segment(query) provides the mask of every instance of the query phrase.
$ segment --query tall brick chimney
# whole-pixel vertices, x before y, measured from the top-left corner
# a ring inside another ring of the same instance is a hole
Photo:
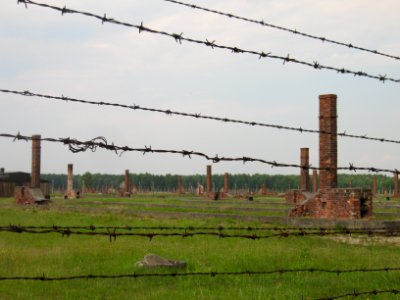
[[[337,188],[337,103],[336,105],[337,96],[333,94],[319,95],[320,112],[319,121],[319,129],[321,132],[319,136],[319,141],[320,173],[319,190]],[[324,170],[321,168],[329,168],[328,170]]]
[[[32,138],[32,159],[31,180],[31,188],[40,188],[40,174],[41,154],[41,135],[33,135]]]
[[[68,164],[67,169],[68,169],[67,172],[67,195],[70,196],[72,195],[73,191],[73,164]]]
[[[178,176],[178,194],[182,194],[182,176]]]
[[[125,170],[125,176],[124,185],[125,191],[123,191],[127,194],[130,194],[130,179],[129,170]]]
[[[398,179],[398,174],[397,171],[394,175],[394,196],[399,196],[399,192]]]
[[[374,197],[377,193],[377,178],[375,175],[373,178],[372,190],[372,194]]]
[[[229,175],[230,174],[226,173],[224,175],[224,193],[228,193],[229,189]]]
[[[211,193],[212,191],[212,167],[211,165],[207,165],[207,170],[206,185],[207,193]]]
[[[318,179],[317,170],[313,170],[313,193],[316,193],[318,190],[318,182],[317,184]]]
[[[300,190],[303,191],[309,192],[310,190],[310,186],[309,167],[309,148],[301,148],[300,151],[301,168],[300,175]]]

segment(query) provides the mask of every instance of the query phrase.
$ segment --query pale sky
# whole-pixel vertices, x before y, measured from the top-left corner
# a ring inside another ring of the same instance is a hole
[[[318,94],[338,94],[338,131],[399,140],[400,101],[400,83],[386,82],[323,71],[267,58],[259,60],[256,56],[232,53],[186,42],[180,44],[169,38],[111,24],[102,24],[98,20],[78,15],[62,15],[55,11],[34,6],[17,5],[15,0],[2,0],[0,15],[0,88],[94,100],[149,107],[311,129],[318,129]],[[117,145],[124,146],[199,151],[211,155],[234,157],[246,156],[280,162],[299,164],[300,148],[310,147],[310,163],[318,167],[318,135],[188,118],[147,112],[46,100],[0,93],[0,133],[40,134],[44,137],[70,137],[85,141],[101,135]],[[396,78],[400,78],[400,61],[297,36],[289,33],[196,10],[159,0],[79,0],[63,1],[37,0],[44,3],[91,12],[135,24],[143,22],[145,26],[201,40],[215,41],[220,44],[291,57],[311,62]],[[400,42],[398,38],[400,2],[393,0],[372,1],[358,0],[313,1],[309,0],[191,0],[194,4],[278,25],[399,56]],[[73,154],[63,145],[43,142],[42,147],[42,173],[66,173],[67,163],[74,163],[74,173],[92,172],[122,174],[126,168],[132,173],[179,174],[205,173],[207,161],[201,158],[183,159],[180,155],[127,153],[120,157],[106,150]],[[400,169],[399,144],[382,143],[348,138],[339,138],[339,167],[352,163],[357,166]],[[9,171],[31,171],[31,144],[21,141],[13,143],[11,139],[0,138],[0,166]],[[274,168],[258,163],[213,163],[213,173],[237,173],[298,174],[300,169]]]

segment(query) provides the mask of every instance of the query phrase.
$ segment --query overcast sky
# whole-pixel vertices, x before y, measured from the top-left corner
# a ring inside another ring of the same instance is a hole
[[[400,140],[399,127],[400,116],[399,83],[386,82],[317,70],[303,66],[271,59],[259,59],[252,55],[232,53],[186,42],[180,44],[169,38],[111,24],[102,24],[98,20],[78,15],[64,15],[49,9],[32,6],[17,5],[15,0],[2,0],[0,12],[0,88],[66,96],[84,99],[150,107],[312,129],[318,129],[318,94],[338,94],[338,131]],[[0,133],[40,134],[44,137],[70,137],[85,141],[101,135],[118,145],[136,147],[150,146],[162,149],[193,150],[212,155],[239,157],[245,156],[298,164],[301,147],[310,147],[310,163],[318,167],[318,135],[188,118],[147,112],[46,100],[0,93]],[[316,61],[322,64],[396,78],[400,78],[400,61],[297,36],[289,33],[196,10],[159,0],[81,0],[61,1],[37,0],[47,3],[90,12],[149,27],[201,40],[215,41],[220,44],[291,57],[311,62]],[[309,0],[190,0],[195,4],[259,20],[400,56],[399,21],[400,2],[395,0],[368,1],[358,0],[313,1]],[[201,158],[183,158],[179,155],[126,153],[120,157],[105,150],[72,155],[64,145],[43,143],[42,148],[42,173],[66,173],[67,163],[74,163],[74,173],[92,172],[122,174],[126,168],[132,173],[181,174],[205,173],[207,161]],[[373,166],[379,168],[400,169],[399,145],[339,137],[339,165]],[[21,141],[13,143],[11,139],[0,138],[0,166],[9,171],[31,171],[31,144]],[[214,163],[212,173],[238,173],[299,174],[299,169],[274,168],[258,163]]]

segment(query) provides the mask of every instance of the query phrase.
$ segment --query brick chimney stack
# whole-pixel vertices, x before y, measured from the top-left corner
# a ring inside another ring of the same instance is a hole
[[[320,179],[319,186],[320,190],[327,189],[337,188],[337,96],[333,94],[319,95],[320,114],[319,119],[320,132],[319,139],[320,173]],[[323,168],[328,168],[328,170],[323,170]]]
[[[67,169],[67,194],[70,198],[73,192],[73,164],[68,164]]]
[[[40,188],[40,175],[41,155],[41,136],[39,135],[33,135],[32,138],[32,159],[31,180],[31,187],[34,188]]]
[[[207,169],[206,184],[207,193],[211,193],[212,191],[212,167],[211,165],[207,165]]]
[[[301,168],[300,175],[300,190],[303,191],[309,192],[310,190],[310,186],[309,167],[309,148],[301,148],[300,151]]]

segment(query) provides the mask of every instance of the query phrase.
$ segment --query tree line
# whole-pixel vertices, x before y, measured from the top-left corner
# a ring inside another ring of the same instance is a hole
[[[300,175],[294,175],[239,174],[229,174],[229,189],[256,192],[264,185],[270,190],[278,192],[283,192],[289,189],[295,189],[299,188]],[[124,181],[124,175],[104,174],[87,172],[81,175],[74,175],[73,184],[75,190],[90,189],[96,191],[103,191],[107,189],[113,189],[118,190]],[[139,191],[147,192],[156,191],[176,191],[178,182],[178,175],[169,174],[163,175],[158,175],[146,173],[130,174],[130,179],[131,183]],[[371,188],[374,176],[377,178],[377,183],[378,191],[382,192],[386,191],[389,192],[393,190],[394,186],[394,181],[393,177],[383,175],[362,175],[338,174],[338,187],[343,188],[351,186],[361,188]],[[191,175],[182,176],[182,185],[184,190],[194,192],[199,184],[206,186],[206,175],[195,174]],[[42,179],[48,180],[53,186],[54,190],[65,191],[67,184],[67,174],[42,174]],[[224,174],[217,174],[212,176],[212,185],[214,191],[220,190],[223,186],[224,182]]]

